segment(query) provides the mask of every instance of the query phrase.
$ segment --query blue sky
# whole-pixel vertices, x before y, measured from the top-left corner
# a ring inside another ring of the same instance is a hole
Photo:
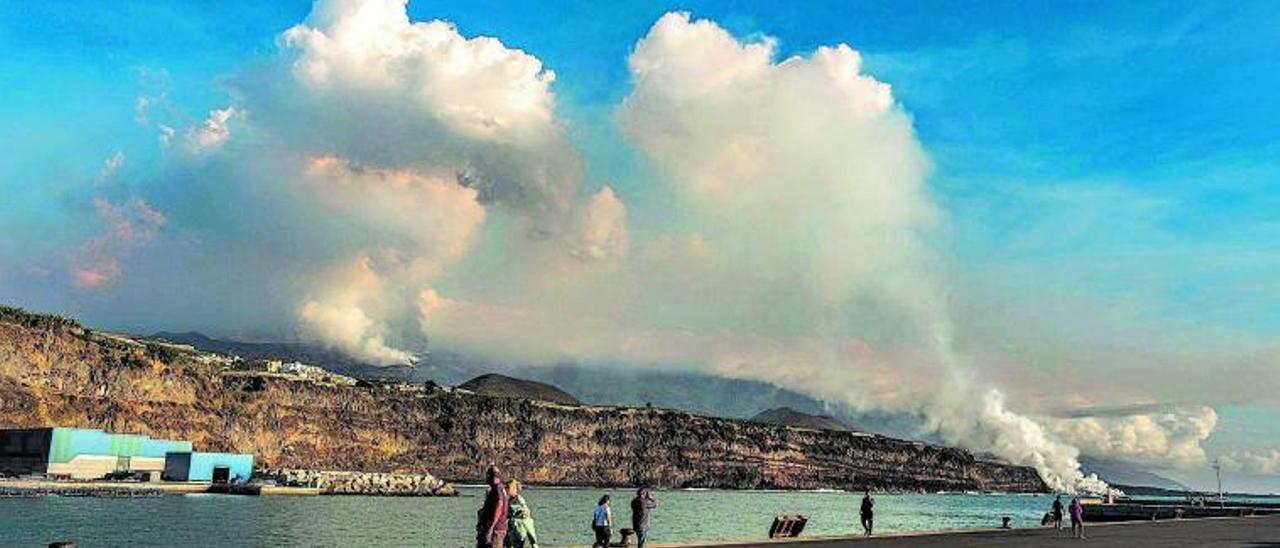
[[[413,20],[446,19],[465,36],[487,35],[534,55],[557,75],[552,88],[569,143],[580,152],[590,186],[608,183],[626,203],[633,233],[659,232],[671,221],[672,193],[651,190],[656,170],[635,151],[616,122],[615,111],[633,89],[626,58],[663,13],[682,10],[715,22],[745,43],[776,38],[779,57],[810,55],[818,46],[846,43],[863,54],[865,72],[890,85],[933,165],[926,184],[942,215],[929,240],[946,261],[956,312],[995,318],[960,330],[975,337],[1037,323],[1044,332],[1009,335],[1026,359],[1055,362],[1075,348],[1142,348],[1155,361],[1180,362],[1171,371],[1193,370],[1197,363],[1235,363],[1274,353],[1280,326],[1280,250],[1280,60],[1280,12],[1269,2],[983,2],[961,7],[949,2],[625,2],[465,2],[420,0],[408,5]],[[137,122],[137,98],[166,96],[168,118],[196,124],[209,112],[237,101],[229,79],[278,53],[280,33],[306,18],[311,2],[49,2],[0,4],[0,141],[7,143],[0,161],[0,300],[34,308],[65,311],[102,325],[140,330],[182,327],[236,331],[221,315],[184,317],[122,312],[119,303],[137,296],[78,293],[49,272],[102,228],[93,206],[95,192],[112,201],[150,192],[171,174],[154,128]],[[1179,386],[1150,396],[1164,404],[1217,406],[1220,426],[1204,444],[1211,449],[1265,449],[1280,445],[1278,399],[1217,394],[1208,402]],[[98,181],[105,160],[120,151],[127,159],[108,184]],[[179,259],[147,256],[134,269],[158,272]],[[1045,332],[1062,336],[1058,343],[1041,343]]]

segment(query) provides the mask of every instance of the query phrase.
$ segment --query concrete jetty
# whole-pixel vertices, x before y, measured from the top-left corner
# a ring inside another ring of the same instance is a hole
[[[207,492],[209,483],[193,482],[138,482],[92,481],[77,482],[36,479],[0,479],[0,496],[22,496],[45,495],[78,496],[149,496],[190,494]]]
[[[1088,524],[1086,528],[1087,541],[1077,541],[1071,538],[1069,530],[1057,531],[1045,528],[1003,530],[999,529],[924,533],[907,533],[885,534],[869,538],[858,536],[699,544],[694,543],[654,544],[655,548],[731,547],[738,548],[763,548],[785,546],[800,548],[854,548],[883,546],[920,547],[1036,547],[1054,544],[1073,545],[1078,542],[1094,547],[1159,547],[1172,546],[1251,547],[1280,545],[1280,515],[1266,516]]]

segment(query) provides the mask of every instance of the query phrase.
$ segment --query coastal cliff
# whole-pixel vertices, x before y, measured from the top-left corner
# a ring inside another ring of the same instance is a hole
[[[478,482],[487,463],[499,463],[510,476],[535,484],[804,489],[827,488],[845,489],[1043,491],[1047,488],[1033,469],[978,460],[967,451],[856,432],[825,431],[711,417],[664,409],[569,405],[479,394],[430,386],[384,383],[349,385],[271,375],[227,371],[228,358],[183,346],[96,332],[65,319],[33,315],[6,308],[0,311],[0,427],[65,426],[93,427],[173,439],[190,439],[200,448],[254,453],[261,467],[435,474],[450,481]]]

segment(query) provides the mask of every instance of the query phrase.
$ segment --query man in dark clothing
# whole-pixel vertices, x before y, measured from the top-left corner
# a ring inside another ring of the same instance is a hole
[[[1061,495],[1057,495],[1052,504],[1052,523],[1056,531],[1057,530],[1061,530],[1063,514],[1063,505],[1061,499]]]
[[[872,533],[873,525],[873,509],[874,503],[869,490],[864,490],[864,496],[862,500],[860,510],[861,524],[864,529],[864,535],[869,537]]]
[[[478,512],[478,516],[476,529],[477,535],[476,548],[502,548],[507,534],[509,501],[506,488],[500,478],[497,467],[491,465],[486,472],[486,482],[488,486],[484,504]]]
[[[632,519],[633,529],[637,538],[637,548],[645,548],[647,540],[647,535],[649,527],[649,521],[650,511],[656,507],[656,502],[648,488],[639,488],[635,498],[631,501]]]

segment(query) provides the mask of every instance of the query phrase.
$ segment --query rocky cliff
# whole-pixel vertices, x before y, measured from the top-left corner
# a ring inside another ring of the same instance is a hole
[[[1032,469],[977,460],[967,451],[858,433],[809,430],[658,409],[562,405],[401,384],[367,384],[351,387],[254,374],[227,374],[225,358],[184,347],[97,333],[70,321],[0,309],[0,428],[51,425],[91,427],[193,441],[198,448],[256,453],[260,467],[428,473],[453,481],[477,482],[488,462],[500,463],[510,476],[532,483],[570,485],[636,485],[741,488],[855,488],[1040,491],[1046,487]]]

